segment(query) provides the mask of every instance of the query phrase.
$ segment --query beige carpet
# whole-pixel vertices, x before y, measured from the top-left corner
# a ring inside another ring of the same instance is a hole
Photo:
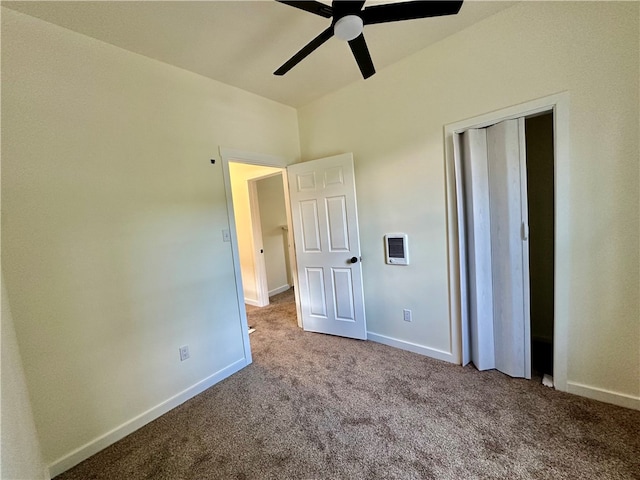
[[[516,380],[494,371],[478,372],[472,367],[464,368],[374,343],[303,332],[295,324],[295,308],[289,291],[276,297],[270,306],[249,311],[249,323],[258,328],[250,337],[254,359],[253,364],[57,478],[68,479],[488,479],[640,479],[640,413],[551,390],[534,381]]]

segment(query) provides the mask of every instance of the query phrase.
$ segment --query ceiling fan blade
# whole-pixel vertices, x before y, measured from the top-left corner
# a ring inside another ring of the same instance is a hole
[[[320,2],[311,0],[303,1],[277,0],[278,2],[321,16],[326,18],[330,18],[333,14],[333,11],[331,7]]]
[[[360,15],[365,25],[391,22],[457,14],[463,4],[463,0],[453,1],[424,1],[419,0],[399,3],[386,4],[370,6],[365,8]]]
[[[333,36],[333,25],[332,25],[326,29],[299,51],[279,68],[273,74],[280,76],[285,74],[307,56]]]
[[[362,74],[365,80],[375,74],[375,69],[363,34],[360,34],[358,37],[348,42],[354,56]]]
[[[333,0],[332,3],[333,14],[337,20],[338,19],[346,15],[359,14],[366,0],[347,0],[349,1],[342,0]]]

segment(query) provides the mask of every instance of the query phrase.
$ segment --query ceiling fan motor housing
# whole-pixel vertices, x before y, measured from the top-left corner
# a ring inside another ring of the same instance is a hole
[[[335,36],[344,41],[350,41],[358,37],[362,33],[364,25],[362,19],[356,15],[347,15],[337,20],[334,26],[334,32]]]

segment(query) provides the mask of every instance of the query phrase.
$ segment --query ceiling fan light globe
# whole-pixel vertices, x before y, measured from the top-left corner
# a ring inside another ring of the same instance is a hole
[[[334,26],[334,35],[344,41],[350,41],[358,37],[363,32],[363,22],[361,18],[356,15],[348,15],[339,19]]]

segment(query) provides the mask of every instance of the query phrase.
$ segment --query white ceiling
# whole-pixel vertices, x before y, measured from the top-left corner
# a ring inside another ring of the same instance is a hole
[[[5,6],[117,46],[240,88],[291,106],[299,107],[351,83],[364,81],[347,44],[334,37],[282,77],[272,75],[276,69],[330,24],[329,20],[274,1],[233,0],[226,1],[2,1]],[[367,26],[364,33],[377,71],[489,16],[511,6],[514,2],[466,0],[458,15]],[[388,0],[374,3],[392,3]]]

